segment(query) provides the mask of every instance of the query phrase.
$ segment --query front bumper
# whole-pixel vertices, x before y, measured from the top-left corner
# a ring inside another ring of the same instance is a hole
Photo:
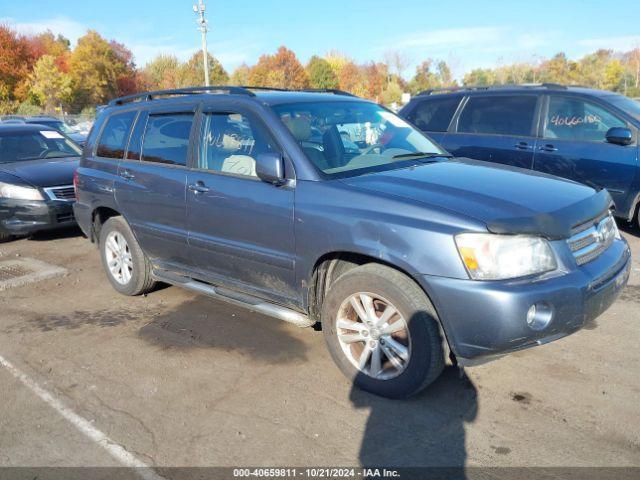
[[[545,279],[483,282],[422,275],[417,279],[431,296],[439,315],[451,349],[461,364],[481,363],[492,357],[553,341],[575,332],[604,312],[617,298],[626,285],[631,267],[631,258],[629,248],[624,240],[617,240],[595,260],[561,275]],[[551,307],[553,315],[550,322],[543,329],[534,329],[528,325],[526,319],[529,308],[536,303],[543,303]]]
[[[76,224],[73,212],[73,202],[61,201],[34,201],[11,199],[0,199],[0,232],[11,235],[27,235],[39,231],[69,227]]]

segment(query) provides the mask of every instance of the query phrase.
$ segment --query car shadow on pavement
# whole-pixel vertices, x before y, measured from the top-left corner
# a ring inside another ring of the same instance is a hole
[[[62,229],[56,230],[52,230],[37,232],[29,236],[28,239],[34,241],[48,241],[55,240],[72,238],[82,236],[83,234],[79,227],[69,227]]]
[[[355,408],[366,408],[370,410],[360,449],[359,460],[364,468],[408,468],[401,478],[437,478],[460,479],[466,478],[464,468],[467,458],[465,443],[465,424],[475,421],[477,410],[477,391],[471,380],[456,367],[448,366],[436,381],[418,395],[406,400],[390,400],[369,394],[353,387],[350,398]]]
[[[202,296],[198,296],[159,316],[139,330],[139,336],[151,344],[168,349],[212,348],[238,352],[251,357],[262,363],[276,364],[306,360],[306,345],[294,335],[296,328],[281,321],[238,307]]]

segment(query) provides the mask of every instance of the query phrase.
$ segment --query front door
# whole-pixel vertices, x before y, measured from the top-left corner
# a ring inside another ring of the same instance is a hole
[[[534,169],[539,171],[574,180],[596,188],[606,188],[612,196],[617,208],[624,210],[628,204],[629,188],[635,177],[637,161],[637,149],[635,145],[623,146],[607,143],[605,136],[610,127],[628,127],[627,122],[599,104],[577,97],[558,95],[550,95],[548,99],[548,105],[543,112],[543,133],[534,157]]]
[[[294,268],[295,263],[294,220],[294,188],[290,186],[276,186],[260,181],[256,174],[256,158],[260,153],[281,152],[264,124],[250,113],[236,107],[227,109],[205,110],[202,115],[198,152],[195,168],[189,171],[187,181],[187,213],[189,233],[189,249],[192,263],[207,280],[285,304],[293,303],[296,296]]]
[[[455,123],[455,128],[442,139],[442,146],[454,155],[530,169],[532,168],[534,150],[536,145],[535,128],[538,96],[534,94],[486,95],[470,96],[464,105]]]
[[[133,230],[144,252],[157,264],[171,268],[188,266],[188,259],[186,217],[186,200],[187,162],[189,154],[190,134],[194,119],[194,105],[186,105],[168,110],[153,110],[141,112],[131,137],[125,159],[120,162],[118,172],[119,178],[115,190],[116,200]]]

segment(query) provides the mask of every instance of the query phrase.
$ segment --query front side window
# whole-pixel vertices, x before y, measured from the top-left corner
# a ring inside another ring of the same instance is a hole
[[[544,137],[550,139],[560,139],[578,141],[587,141],[606,142],[606,132],[613,127],[627,127],[626,122],[596,104],[577,98],[558,96],[552,96],[549,101],[549,107],[545,122]]]
[[[102,132],[97,148],[96,155],[99,157],[122,159],[124,155],[124,151],[131,126],[135,117],[136,111],[131,111],[113,115],[108,120]]]
[[[6,163],[39,159],[53,158],[76,157],[82,153],[77,146],[69,139],[57,131],[50,130],[30,131],[0,133],[0,163]]]
[[[457,132],[462,133],[527,136],[531,135],[537,97],[532,95],[502,95],[500,96],[473,96],[469,98],[459,118]]]
[[[256,159],[259,154],[278,151],[271,136],[261,124],[244,115],[237,113],[205,113],[200,145],[199,168],[229,174],[253,177],[257,177],[256,170]]]
[[[147,120],[142,149],[141,160],[143,161],[175,165],[186,166],[188,153],[189,139],[194,117],[194,113],[174,113],[170,114],[151,114]]]
[[[408,119],[419,128],[424,131],[439,132],[446,132],[453,116],[458,106],[461,97],[447,97],[440,99],[431,99],[420,102],[413,111],[409,114]]]
[[[357,101],[332,101],[328,102],[302,103],[277,105],[273,108],[298,142],[309,160],[325,174],[339,176],[361,174],[370,171],[402,167],[423,157],[443,155],[444,151],[420,132],[402,119],[377,104]]]

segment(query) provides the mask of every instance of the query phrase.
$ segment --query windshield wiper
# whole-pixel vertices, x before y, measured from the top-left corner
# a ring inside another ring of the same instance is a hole
[[[392,159],[411,158],[415,157],[422,158],[430,158],[437,157],[452,158],[453,156],[449,154],[432,152],[410,152],[412,153],[399,154],[392,156]]]

